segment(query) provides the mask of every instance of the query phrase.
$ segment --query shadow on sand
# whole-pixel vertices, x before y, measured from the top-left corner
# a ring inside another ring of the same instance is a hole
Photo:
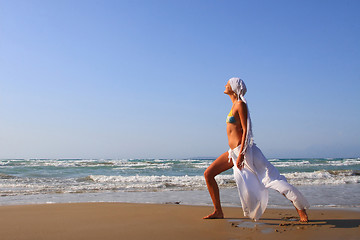
[[[311,221],[311,223],[319,225],[333,225],[334,226],[330,228],[358,228],[360,225],[360,219],[341,219],[343,220],[335,219],[326,219],[324,220],[319,220]],[[325,224],[324,223],[325,221]]]
[[[243,225],[248,227],[254,225],[270,225],[277,226],[275,225],[286,226],[312,226],[310,225],[324,226],[329,225],[331,229],[332,228],[358,228],[360,225],[360,219],[332,219],[314,220],[310,220],[310,221],[306,223],[302,223],[298,221],[298,218],[284,219],[262,218],[257,222],[254,222],[248,219],[244,218],[231,218],[233,219],[228,219],[229,222],[235,221],[236,222],[242,222],[237,226],[241,226]]]

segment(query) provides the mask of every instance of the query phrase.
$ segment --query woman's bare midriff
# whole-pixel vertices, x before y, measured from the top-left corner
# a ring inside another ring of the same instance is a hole
[[[227,129],[228,143],[230,148],[233,149],[240,145],[241,143],[242,135],[242,131],[243,133],[241,126],[233,123],[227,123]]]

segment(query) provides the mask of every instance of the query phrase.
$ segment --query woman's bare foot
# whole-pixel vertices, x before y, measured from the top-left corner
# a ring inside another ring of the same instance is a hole
[[[298,213],[300,218],[300,222],[308,222],[308,217],[305,209],[301,210],[296,209]]]
[[[224,217],[223,213],[221,212],[214,211],[213,213],[207,216],[203,217],[203,219],[223,219]]]

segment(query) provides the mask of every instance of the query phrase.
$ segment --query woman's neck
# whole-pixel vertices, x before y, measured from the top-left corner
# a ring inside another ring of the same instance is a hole
[[[230,99],[231,99],[232,103],[234,103],[238,101],[237,97],[233,95],[229,95]]]

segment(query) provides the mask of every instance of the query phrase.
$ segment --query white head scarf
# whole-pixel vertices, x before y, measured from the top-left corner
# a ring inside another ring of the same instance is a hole
[[[246,95],[247,90],[246,86],[243,80],[239,78],[233,77],[235,78],[230,78],[229,81],[230,85],[232,89],[237,95],[238,100],[242,99],[241,100],[246,103],[246,99],[244,97],[245,93]]]
[[[232,89],[237,95],[237,99],[240,100],[240,99],[246,104],[248,112],[247,115],[247,131],[246,136],[245,145],[243,149],[242,154],[244,154],[247,149],[253,145],[253,137],[251,120],[249,110],[248,108],[246,99],[244,97],[245,93],[246,95],[247,90],[246,86],[243,80],[239,78],[234,77],[229,79],[229,83]]]

